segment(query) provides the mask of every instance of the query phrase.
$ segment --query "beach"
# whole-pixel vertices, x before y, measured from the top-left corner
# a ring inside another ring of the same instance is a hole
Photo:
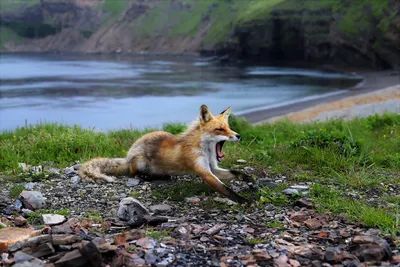
[[[330,119],[350,119],[356,117],[365,117],[376,114],[382,114],[386,112],[393,113],[400,113],[400,72],[392,71],[361,73],[364,77],[363,81],[353,87],[346,90],[341,94],[326,97],[272,108],[248,113],[241,115],[253,124],[260,124],[268,122],[274,122],[278,120],[286,119],[293,122],[305,122],[322,121]]]

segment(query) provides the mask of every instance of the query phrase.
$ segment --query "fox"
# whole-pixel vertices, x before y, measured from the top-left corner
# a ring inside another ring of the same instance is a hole
[[[249,200],[236,193],[221,181],[237,179],[248,180],[250,177],[239,171],[220,168],[217,164],[222,161],[225,155],[222,151],[225,142],[238,142],[242,140],[241,135],[231,129],[228,122],[231,111],[230,106],[215,117],[207,106],[203,104],[200,108],[200,114],[183,133],[176,135],[163,131],[156,131],[145,134],[134,142],[128,151],[126,158],[94,158],[84,163],[79,170],[79,174],[82,179],[94,181],[103,180],[107,182],[114,182],[117,176],[134,176],[140,174],[159,176],[170,175],[196,174],[215,191],[241,204],[249,203]]]

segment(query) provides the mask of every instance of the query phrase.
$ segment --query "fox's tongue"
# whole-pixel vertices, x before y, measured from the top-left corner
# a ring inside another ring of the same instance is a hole
[[[226,154],[222,153],[221,148],[222,150],[222,146],[221,143],[217,143],[216,145],[216,149],[217,155],[219,158],[223,158],[225,155]]]

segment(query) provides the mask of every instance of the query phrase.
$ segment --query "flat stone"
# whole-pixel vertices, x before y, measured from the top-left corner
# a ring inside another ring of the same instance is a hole
[[[201,202],[201,199],[198,197],[189,197],[185,198],[185,201],[188,203],[197,203]]]
[[[25,247],[21,250],[24,252],[32,256],[37,258],[42,257],[53,254],[55,251],[55,250],[50,242],[42,244],[32,247]]]
[[[73,232],[69,224],[67,223],[63,223],[65,224],[59,225],[52,227],[52,234],[72,234]]]
[[[309,188],[309,186],[301,185],[292,185],[294,186],[290,186],[290,188],[295,189],[299,191],[307,191]]]
[[[82,165],[83,164],[76,164],[71,167],[75,170],[80,170],[80,169]]]
[[[60,170],[56,168],[51,168],[47,170],[48,173],[58,175],[60,174]]]
[[[87,266],[88,264],[88,259],[77,249],[67,253],[60,259],[54,263],[55,267],[74,267]]]
[[[24,262],[24,261],[28,261],[35,258],[35,257],[32,256],[21,251],[19,251],[14,254],[14,259],[15,263]]]
[[[229,206],[233,205],[237,205],[237,203],[227,198],[216,197],[215,196],[214,201],[225,204],[229,205]]]
[[[293,221],[301,223],[307,220],[308,216],[307,212],[303,211],[298,211],[300,212],[296,212],[292,214],[291,213],[290,219]]]
[[[166,204],[157,204],[159,205],[154,205],[150,206],[150,210],[155,213],[163,213],[170,212],[172,209],[170,205]]]
[[[70,181],[71,183],[77,185],[75,184],[80,184],[78,183],[82,180],[81,179],[78,175],[74,175],[76,176],[71,177]]]
[[[137,185],[140,184],[141,180],[137,178],[129,178],[127,182],[127,186],[132,187]]]
[[[312,199],[303,197],[303,198],[298,199],[294,204],[296,206],[301,207],[312,208],[313,206]]]
[[[298,195],[299,193],[300,192],[296,189],[288,188],[284,190],[281,192],[287,195]]]
[[[311,230],[316,230],[322,228],[322,224],[318,219],[312,218],[313,219],[309,219],[305,221],[304,220],[304,224],[307,225],[305,226]]]
[[[247,161],[242,159],[238,159],[236,162],[240,164],[246,164],[247,162]]]
[[[53,245],[65,245],[72,244],[78,242],[79,242],[83,239],[82,238],[76,235],[60,234],[54,234],[53,233],[52,238]]]
[[[12,252],[11,253],[19,250],[23,247],[24,243],[25,242],[18,241],[17,242],[9,246],[8,247],[8,252]]]
[[[35,191],[23,191],[20,195],[20,199],[24,206],[25,207],[31,210],[35,210],[43,208],[45,205],[45,201],[43,195],[42,196],[41,192]]]
[[[142,237],[144,238],[141,238],[136,241],[136,245],[142,247],[146,249],[152,249],[154,248],[156,244],[155,240],[151,239],[153,238],[146,237]]]
[[[32,247],[49,242],[51,242],[51,235],[41,235],[33,237],[32,237],[25,240],[24,247]]]
[[[65,174],[69,175],[73,175],[77,174],[77,173],[73,167],[70,167],[65,169]]]
[[[61,224],[66,221],[66,217],[62,215],[56,214],[43,214],[41,215],[41,219],[43,223],[43,224],[53,226],[51,225],[56,225]]]

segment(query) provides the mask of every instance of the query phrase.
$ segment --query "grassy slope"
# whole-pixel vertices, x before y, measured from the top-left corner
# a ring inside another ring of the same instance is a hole
[[[244,121],[236,119],[231,121],[232,128],[241,133],[244,141],[239,144],[227,144],[224,148],[227,156],[222,165],[232,167],[239,158],[247,160],[248,164],[257,168],[260,173],[266,173],[270,176],[277,175],[286,175],[291,182],[310,181],[317,183],[311,190],[311,194],[322,209],[345,214],[350,218],[360,221],[370,226],[377,226],[390,231],[397,225],[391,213],[397,212],[398,198],[384,192],[385,188],[382,184],[399,184],[398,178],[400,174],[400,115],[386,115],[354,120],[350,122],[335,121],[313,124],[294,124],[287,122],[257,126],[250,126]],[[66,167],[77,161],[84,161],[95,156],[114,157],[123,157],[133,141],[145,132],[130,130],[122,130],[100,133],[92,129],[47,124],[18,129],[0,134],[0,172],[6,175],[19,173],[17,162],[24,162],[31,165],[40,164],[51,166]],[[381,190],[384,198],[396,207],[375,208],[361,200],[349,199],[341,194],[342,190],[352,189],[363,191],[373,188]],[[262,190],[263,202],[268,199],[272,202],[281,201],[280,197],[270,199],[277,194],[268,190]],[[182,132],[184,125],[169,124],[163,128],[173,133]],[[335,189],[329,189],[328,186],[335,185]],[[181,192],[183,188],[176,188]]]

